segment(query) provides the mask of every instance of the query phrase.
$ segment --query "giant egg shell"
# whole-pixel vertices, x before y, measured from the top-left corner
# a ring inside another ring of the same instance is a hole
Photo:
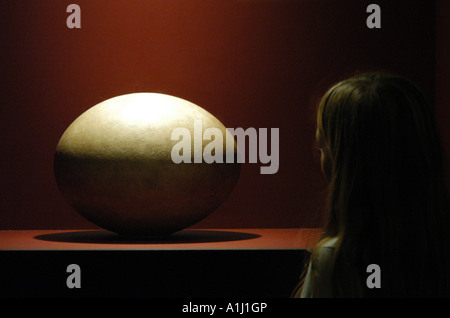
[[[194,120],[201,120],[203,132],[208,128],[219,128],[223,135],[223,149],[214,149],[226,155],[226,151],[236,151],[236,142],[233,149],[226,149],[225,135],[230,133],[220,121],[204,109],[186,100],[164,94],[150,93],[136,93],[123,95],[106,100],[87,110],[68,127],[58,143],[54,159],[54,171],[57,184],[64,198],[77,212],[96,225],[119,234],[134,236],[164,236],[193,225],[210,214],[224,202],[238,181],[240,170],[240,163],[205,163],[194,163],[194,136],[199,136],[198,131],[194,132]],[[174,163],[171,156],[173,146],[183,139],[172,140],[171,135],[175,128],[185,128],[190,130],[192,159],[190,163]],[[202,150],[212,140],[201,139]]]

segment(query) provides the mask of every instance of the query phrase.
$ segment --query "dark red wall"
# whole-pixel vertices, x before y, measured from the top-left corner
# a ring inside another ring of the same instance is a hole
[[[435,78],[440,81],[448,78],[448,44],[436,46],[447,53],[435,52],[435,5],[433,1],[375,1],[382,9],[382,29],[366,28],[366,6],[374,1],[299,0],[145,0],[115,1],[73,0],[0,1],[1,52],[2,66],[0,116],[0,229],[65,229],[94,227],[67,205],[60,195],[53,176],[52,160],[57,142],[68,125],[85,110],[104,100],[121,94],[144,91],[165,93],[189,100],[203,107],[220,119],[228,127],[280,128],[280,169],[276,175],[259,175],[259,164],[244,164],[240,181],[229,199],[215,212],[195,227],[227,228],[252,227],[315,227],[321,224],[324,183],[314,142],[316,100],[330,84],[358,71],[384,70],[407,76],[419,84],[431,100],[435,99]],[[81,6],[82,29],[66,28],[66,8],[71,2]],[[442,127],[448,122],[448,89],[439,85],[438,107]],[[446,31],[438,30],[440,41],[448,34],[448,4],[440,4],[446,13],[440,12]],[[447,57],[446,70],[435,74],[435,56],[442,63]]]
[[[450,87],[449,83],[450,79],[450,1],[444,0],[438,0],[436,8],[436,115],[441,131],[443,142],[446,152],[447,158],[450,159]],[[448,159],[447,161],[449,170],[450,168],[450,163]]]

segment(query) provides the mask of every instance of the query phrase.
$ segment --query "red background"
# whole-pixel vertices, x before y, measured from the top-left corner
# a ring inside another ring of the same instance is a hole
[[[78,229],[95,227],[68,206],[57,189],[53,174],[53,157],[57,142],[68,125],[85,110],[106,99],[123,94],[143,91],[164,93],[184,98],[201,106],[219,118],[226,127],[280,128],[280,169],[276,175],[259,175],[260,164],[244,164],[240,181],[227,201],[217,211],[193,227],[214,228],[279,227],[316,227],[321,225],[323,194],[325,182],[321,174],[318,154],[314,148],[315,102],[329,85],[358,71],[390,71],[409,77],[422,87],[429,99],[436,102],[436,110],[447,151],[450,138],[448,111],[449,89],[449,1],[375,1],[381,8],[382,29],[366,28],[366,7],[374,1],[300,0],[157,0],[104,1],[19,0],[0,2],[1,47],[0,154],[0,229]],[[71,2],[81,6],[81,29],[67,29],[66,24],[66,8]]]

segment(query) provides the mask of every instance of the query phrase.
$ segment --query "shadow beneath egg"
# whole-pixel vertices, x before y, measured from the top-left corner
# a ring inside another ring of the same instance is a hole
[[[231,230],[227,231],[215,230],[183,230],[164,237],[136,237],[122,236],[106,230],[97,230],[75,231],[56,233],[38,235],[33,238],[45,241],[71,243],[109,244],[180,244],[203,243],[225,242],[247,240],[258,238],[261,235],[250,233],[240,232]]]

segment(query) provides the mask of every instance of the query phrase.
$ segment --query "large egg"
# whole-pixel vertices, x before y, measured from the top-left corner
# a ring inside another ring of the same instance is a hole
[[[224,125],[211,114],[202,108],[186,100],[164,94],[150,93],[136,93],[111,98],[89,109],[78,117],[66,130],[58,143],[54,160],[55,177],[59,188],[63,196],[74,209],[91,222],[101,227],[123,235],[140,236],[160,236],[167,235],[192,225],[209,215],[223,203],[231,192],[238,180],[240,172],[240,163],[232,163],[224,159],[232,152],[236,154],[236,143]],[[223,137],[222,147],[217,146],[211,151],[211,143],[217,136],[202,139],[204,131],[212,127],[216,133],[220,131]],[[202,152],[206,147],[215,155],[219,154],[223,156],[223,162],[206,162],[198,151],[200,145]],[[171,152],[175,146],[178,153],[184,155],[190,150],[190,161],[175,163]],[[178,128],[189,134],[175,138],[171,134]],[[232,147],[227,147],[226,138],[232,138]],[[180,147],[181,140],[192,147]]]

